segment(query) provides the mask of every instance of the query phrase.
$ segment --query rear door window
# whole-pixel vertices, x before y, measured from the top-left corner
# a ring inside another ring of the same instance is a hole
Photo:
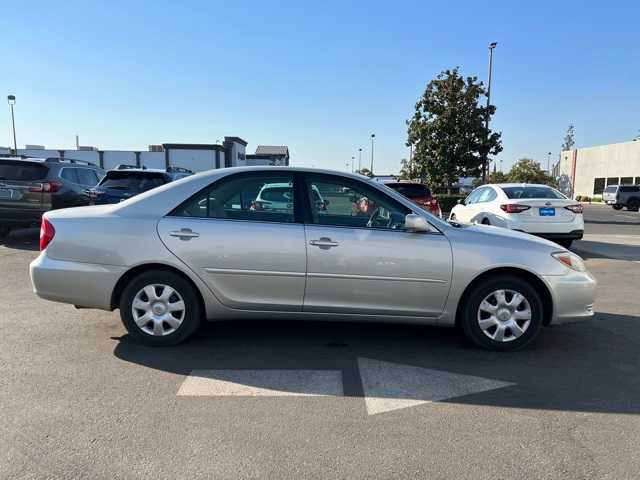
[[[98,178],[93,170],[84,168],[80,169],[77,169],[78,183],[82,185],[89,186],[95,186],[98,182]]]
[[[46,179],[48,172],[48,166],[30,162],[7,160],[0,160],[0,180],[31,181],[43,180]]]
[[[80,183],[78,181],[78,177],[76,171],[78,169],[72,168],[70,168],[66,167],[68,168],[63,168],[61,172],[60,173],[60,177],[72,183],[76,184]]]

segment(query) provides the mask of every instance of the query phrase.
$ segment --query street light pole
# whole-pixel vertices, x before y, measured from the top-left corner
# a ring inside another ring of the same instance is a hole
[[[359,154],[358,165],[358,171],[359,173],[362,169],[362,148],[359,148],[358,150]]]
[[[552,152],[548,152],[547,170],[547,174],[549,175],[551,174],[550,169],[550,157],[551,159]]]
[[[351,159],[351,172],[354,173],[355,169],[355,156],[352,156]]]
[[[497,46],[497,42],[493,42],[488,46],[489,52],[488,82],[487,89],[487,100],[486,104],[487,110],[485,118],[485,129],[486,133],[487,147],[489,142],[489,112],[491,91],[492,73],[492,67],[493,49]],[[486,178],[488,166],[488,151],[486,151],[483,156],[482,181],[486,183]]]
[[[17,155],[17,145],[15,127],[14,110],[14,106],[16,102],[16,99],[14,95],[8,95],[7,99],[11,109],[12,125],[13,134],[14,146],[14,155]]]
[[[371,175],[373,175],[374,155],[374,144],[375,134],[371,134],[371,162],[370,169]]]

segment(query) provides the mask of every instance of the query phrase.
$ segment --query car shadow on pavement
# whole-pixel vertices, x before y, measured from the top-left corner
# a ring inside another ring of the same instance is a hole
[[[510,386],[446,399],[446,403],[569,411],[640,414],[640,358],[637,353],[640,346],[640,317],[605,313],[599,313],[594,320],[583,323],[549,327],[544,329],[535,341],[522,351],[507,353],[488,352],[477,348],[462,340],[454,329],[408,325],[301,322],[245,321],[209,323],[191,340],[179,346],[160,348],[150,348],[135,343],[126,335],[120,338],[113,354],[119,359],[150,368],[186,376],[195,370],[212,370],[224,381],[229,370],[324,370],[341,371],[345,396],[360,397],[364,396],[358,359],[369,359],[407,367],[416,371],[415,367],[515,384]],[[268,375],[252,375],[242,378],[253,387],[272,388]],[[399,394],[396,388],[389,397],[411,399],[415,385],[408,385]],[[408,375],[405,381],[410,382],[418,377]]]
[[[570,249],[585,259],[594,258],[611,259],[633,261],[640,261],[640,245],[629,245],[617,243],[609,243],[586,240],[581,240],[573,244],[575,245]]]
[[[39,229],[35,228],[29,228],[27,229],[19,229],[11,231],[8,236],[0,238],[0,246],[3,246],[7,248],[21,250],[35,251],[39,250]]]

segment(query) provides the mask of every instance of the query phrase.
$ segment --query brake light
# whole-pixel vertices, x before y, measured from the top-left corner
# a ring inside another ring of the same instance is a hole
[[[55,235],[55,230],[52,224],[44,217],[42,217],[40,233],[40,238],[39,243],[40,251],[44,251],[53,239]]]
[[[575,205],[571,205],[564,207],[566,209],[576,214],[582,214],[583,212],[583,207],[581,204],[577,204]]]
[[[50,182],[44,182],[36,186],[30,187],[29,190],[30,192],[43,193],[41,192],[48,193],[54,193],[60,190],[62,183],[58,181],[52,181]]]
[[[503,204],[499,206],[504,212],[509,213],[520,213],[524,211],[528,210],[532,207],[526,205],[512,204]]]

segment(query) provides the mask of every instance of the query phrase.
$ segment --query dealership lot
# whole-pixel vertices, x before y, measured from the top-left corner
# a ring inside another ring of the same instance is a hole
[[[262,322],[208,324],[193,340],[176,347],[152,349],[132,343],[115,313],[82,310],[37,299],[30,291],[28,264],[37,254],[37,231],[15,231],[0,247],[0,329],[0,478],[327,478],[383,478],[403,476],[425,478],[634,478],[640,470],[640,401],[640,298],[640,214],[597,205],[585,206],[586,238],[573,246],[599,280],[596,318],[592,322],[547,328],[534,343],[521,352],[502,354],[481,351],[461,341],[452,329],[392,325]]]

